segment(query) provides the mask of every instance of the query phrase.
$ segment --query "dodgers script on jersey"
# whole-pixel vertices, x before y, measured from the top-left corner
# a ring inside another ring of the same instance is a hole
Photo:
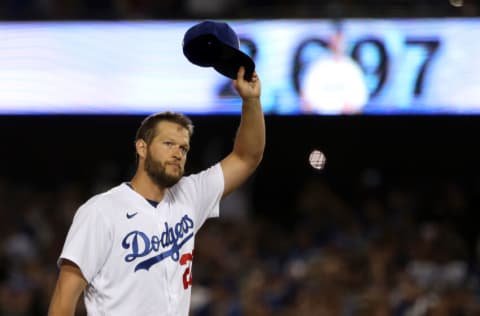
[[[125,183],[93,197],[80,207],[76,213],[69,231],[59,260],[68,259],[78,265],[88,283],[84,297],[88,315],[143,316],[176,315],[188,315],[190,303],[192,276],[192,265],[195,235],[207,218],[219,216],[219,203],[225,187],[220,163],[212,167],[202,172],[182,178],[176,185],[168,189],[162,201],[155,207]]]

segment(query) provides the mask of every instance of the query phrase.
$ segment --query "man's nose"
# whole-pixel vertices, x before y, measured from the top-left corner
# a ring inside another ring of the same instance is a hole
[[[183,156],[182,153],[181,148],[177,147],[173,150],[173,157],[179,160],[181,160]]]

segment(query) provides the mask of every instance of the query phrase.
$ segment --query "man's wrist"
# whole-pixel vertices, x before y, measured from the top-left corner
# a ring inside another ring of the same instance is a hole
[[[242,98],[242,100],[243,104],[249,106],[249,105],[253,105],[260,104],[260,97],[258,96],[254,96],[256,97],[248,97]]]

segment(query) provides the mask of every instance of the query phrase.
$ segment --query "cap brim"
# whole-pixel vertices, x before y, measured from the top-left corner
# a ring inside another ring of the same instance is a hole
[[[216,71],[232,79],[237,79],[237,74],[241,66],[245,66],[245,71],[244,80],[250,81],[252,77],[255,70],[255,64],[251,58],[247,55],[241,51],[227,45],[221,45],[219,57],[213,66]]]

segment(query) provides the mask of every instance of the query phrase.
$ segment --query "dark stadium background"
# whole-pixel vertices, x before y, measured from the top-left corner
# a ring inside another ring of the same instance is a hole
[[[258,211],[289,209],[289,198],[294,196],[305,177],[323,177],[348,194],[358,177],[367,169],[378,169],[385,177],[397,180],[417,178],[420,185],[424,179],[438,179],[449,177],[475,183],[480,180],[479,166],[480,154],[477,139],[480,132],[480,116],[281,116],[266,115],[267,143],[264,159],[255,176],[255,201]],[[46,187],[57,186],[69,181],[89,182],[95,175],[96,166],[103,161],[112,161],[119,165],[117,181],[128,181],[133,173],[135,158],[133,151],[134,134],[144,116],[6,116],[0,117],[0,124],[3,167],[1,173],[18,184],[29,183]],[[206,167],[208,162],[202,158],[207,144],[213,140],[219,142],[224,155],[231,148],[239,117],[235,115],[218,116],[212,115],[198,116],[192,116],[195,128],[187,169],[187,173]],[[315,171],[308,163],[308,155],[314,148],[325,152],[327,162],[324,171]]]

